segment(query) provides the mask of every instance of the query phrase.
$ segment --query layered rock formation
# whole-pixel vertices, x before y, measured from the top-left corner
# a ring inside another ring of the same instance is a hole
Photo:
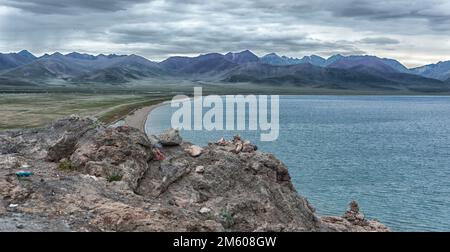
[[[56,122],[46,128],[0,133],[0,231],[167,231],[389,231],[385,226],[377,222],[368,220],[353,207],[342,217],[318,217],[307,200],[298,195],[291,182],[287,167],[272,155],[256,151],[256,146],[237,137],[231,141],[222,140],[202,148],[193,147],[190,143],[183,142],[177,131],[167,131],[160,137],[149,137],[135,129],[127,127],[109,128],[99,124],[95,119],[72,117]],[[15,172],[25,168],[34,174],[27,178],[18,178]],[[196,150],[196,156],[190,150]]]

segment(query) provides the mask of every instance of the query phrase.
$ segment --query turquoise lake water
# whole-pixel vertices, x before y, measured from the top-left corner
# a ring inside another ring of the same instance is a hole
[[[259,142],[260,132],[250,131],[242,131],[238,132],[243,137],[257,143],[260,151],[273,153],[288,166],[295,188],[315,206],[319,215],[342,215],[351,199],[357,200],[367,217],[377,219],[386,224],[395,231],[450,231],[450,97],[411,96],[280,96],[280,137],[274,142]],[[170,127],[170,119],[174,109],[168,105],[153,109],[146,126],[148,133],[157,133]],[[210,141],[233,136],[236,132],[220,131],[182,131],[182,135],[185,140],[204,146]]]

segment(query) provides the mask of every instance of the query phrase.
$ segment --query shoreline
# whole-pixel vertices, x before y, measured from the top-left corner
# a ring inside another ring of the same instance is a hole
[[[135,128],[139,129],[142,132],[146,134],[145,126],[148,119],[149,114],[155,109],[166,104],[170,100],[167,100],[153,105],[142,107],[130,113],[123,118],[124,125]]]
[[[124,125],[138,129],[142,132],[146,134],[145,126],[148,119],[148,116],[153,110],[170,102],[170,98],[159,103],[148,106],[141,107],[132,111],[120,119],[110,124],[113,125],[123,120]],[[389,95],[382,95],[384,94],[378,95],[374,94],[362,95],[363,94],[356,95],[348,94],[342,96],[400,96],[398,97],[405,96],[413,96],[434,97],[438,96],[439,97],[449,97],[450,95],[428,95],[424,94],[410,95],[404,94],[406,95],[399,95],[395,94]],[[292,95],[282,95],[285,96],[316,96],[307,94],[299,95],[294,94]],[[317,96],[332,96],[334,95],[322,94],[317,94]],[[191,99],[194,97],[188,97]],[[337,96],[341,96],[336,94],[335,94]]]

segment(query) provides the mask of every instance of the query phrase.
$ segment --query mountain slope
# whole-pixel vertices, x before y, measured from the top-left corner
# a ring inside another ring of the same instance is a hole
[[[87,81],[88,82],[104,82],[121,83],[126,82],[130,80],[135,80],[143,78],[152,77],[160,77],[166,75],[166,73],[157,63],[149,61],[139,56],[133,55],[122,57],[117,59],[112,63],[108,64],[105,68],[101,68],[76,77],[72,79],[72,81],[81,82]]]
[[[28,64],[23,65],[8,71],[3,75],[10,78],[29,79],[36,79],[41,80],[51,78],[59,78],[63,79],[75,76],[86,73],[90,70],[89,66],[81,64],[77,62],[71,60],[67,57],[58,53],[56,53],[51,55],[42,57]]]
[[[383,78],[353,72],[345,70],[329,68],[324,68],[308,64],[300,64],[284,66],[275,66],[264,64],[246,64],[235,69],[226,75],[225,81],[230,82],[248,82],[274,84],[291,84],[297,86],[306,86],[315,87],[319,86],[323,87],[328,86],[333,86],[341,88],[349,88],[361,82],[381,85],[386,82]]]
[[[412,73],[430,78],[432,78],[440,80],[446,80],[450,78],[450,61],[446,61],[442,62],[442,61],[435,64],[426,65],[424,66],[411,69],[410,70]]]
[[[250,51],[248,50],[246,50],[238,53],[234,53],[230,52],[225,55],[224,58],[227,60],[237,64],[242,64],[254,62],[259,62],[260,60],[261,59]]]
[[[3,70],[14,68],[28,63],[33,61],[37,58],[28,51],[24,50],[18,53],[14,53],[4,54],[0,53],[0,71]]]
[[[303,61],[305,63],[309,63],[313,65],[320,66],[324,66],[326,63],[326,59],[323,58],[319,56],[315,55],[310,55],[312,56],[305,56],[300,60]]]
[[[334,65],[337,68],[350,68],[359,64],[369,63],[372,61],[377,61],[382,62],[387,65],[395,69],[400,69],[403,71],[407,71],[407,68],[403,66],[398,62],[394,60],[388,59],[382,59],[372,56],[343,56],[339,54],[334,55],[326,59],[316,55],[306,56],[300,59],[291,57],[281,56],[281,57],[274,53],[271,53],[261,57],[261,62],[272,65],[291,65],[309,63],[313,65],[325,67]],[[348,65],[346,64],[354,63],[349,66],[345,66],[339,67],[336,62],[341,62],[340,64]]]
[[[324,66],[326,62],[327,61],[323,58],[317,55],[305,56],[301,59],[283,56],[279,57],[276,53],[272,53],[264,56],[260,59],[262,63],[268,64],[271,65],[280,65],[278,66],[287,65],[291,65],[307,63],[318,66]]]
[[[373,68],[359,65],[343,69],[330,67],[325,68],[308,64],[300,64],[284,66],[278,66],[254,63],[241,65],[234,69],[224,75],[223,81],[228,82],[247,82],[273,84],[277,85],[288,84],[299,86],[346,89],[389,89],[387,90],[402,89],[431,90],[449,90],[449,86],[440,81],[424,78],[420,76],[395,72],[397,71],[385,72],[378,72]]]
[[[51,55],[46,55],[28,64],[20,66],[5,72],[2,76],[9,79],[26,79],[36,81],[41,81],[51,79],[61,79],[70,81],[119,82],[125,82],[130,79],[137,79],[143,77],[157,76],[165,73],[157,64],[139,56],[133,55],[128,56],[108,55],[101,55],[95,56],[86,54],[72,53],[65,55],[59,53],[55,53]]]
[[[409,69],[407,68],[402,64],[398,61],[394,59],[382,58],[381,61],[387,65],[391,67],[399,72],[404,73],[411,73]]]
[[[209,53],[211,54],[200,55],[200,56],[191,58],[187,57],[172,57],[165,60],[158,64],[163,69],[175,75],[180,75],[184,76],[189,75],[215,75],[231,69],[239,65],[227,59],[224,55],[216,53]]]
[[[261,57],[261,62],[272,65],[291,65],[309,63],[316,66],[329,67],[348,69],[354,67],[358,65],[370,66],[382,71],[387,71],[392,72],[393,70],[399,72],[408,73],[409,71],[407,68],[397,61],[392,59],[383,58],[379,58],[374,56],[343,56],[339,54],[334,55],[326,59],[316,55],[306,56],[300,59],[283,56],[281,57],[274,53],[272,53]]]
[[[345,69],[350,69],[358,66],[362,66],[373,69],[380,72],[392,73],[397,72],[401,72],[405,73],[408,72],[408,69],[395,60],[389,59],[382,59],[375,56],[350,56],[346,57],[342,56],[331,60],[326,65],[327,67]]]

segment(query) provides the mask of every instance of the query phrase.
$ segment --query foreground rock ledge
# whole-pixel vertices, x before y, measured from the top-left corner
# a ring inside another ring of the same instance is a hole
[[[185,151],[191,148],[191,144],[182,142],[176,132],[170,132],[169,136],[165,135],[161,141],[154,137],[148,137],[136,129],[127,127],[108,128],[100,124],[94,119],[73,116],[56,122],[44,128],[0,133],[0,231],[388,231],[387,227],[375,221],[366,220],[354,203],[343,217],[318,217],[307,200],[298,195],[292,184],[287,168],[272,155],[255,151],[256,147],[239,139],[228,142],[224,140],[202,148],[200,156],[194,157]],[[15,172],[25,167],[34,173],[30,178],[17,178]]]

